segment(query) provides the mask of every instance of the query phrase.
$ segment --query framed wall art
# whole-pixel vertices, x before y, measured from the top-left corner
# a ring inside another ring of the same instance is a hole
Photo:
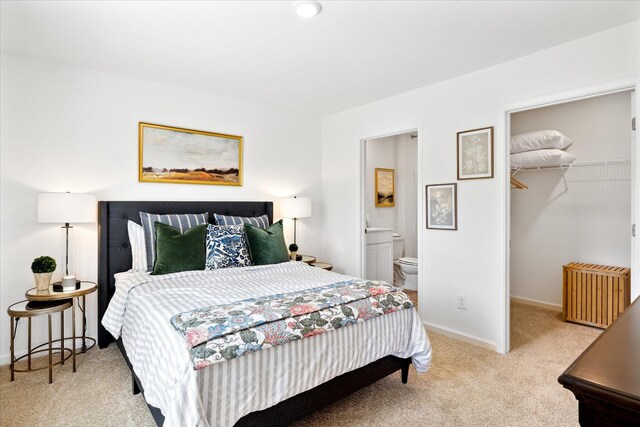
[[[139,122],[139,181],[145,182],[223,185],[242,186],[242,148],[243,138],[238,136]]]
[[[426,227],[429,229],[452,230],[457,230],[457,183],[448,184],[426,185],[426,202],[427,222]]]
[[[375,168],[375,207],[395,207],[395,183],[394,181],[395,169]]]
[[[485,127],[487,128],[474,129],[457,133],[457,180],[476,179],[493,178],[494,174],[493,153],[493,127]]]

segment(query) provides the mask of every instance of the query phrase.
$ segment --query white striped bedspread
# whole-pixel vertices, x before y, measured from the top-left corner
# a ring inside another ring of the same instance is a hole
[[[301,290],[354,278],[309,266],[301,261],[273,265],[186,272],[155,276],[144,273],[129,272],[116,274],[116,291],[102,321],[106,329],[116,338],[121,336],[131,363],[143,386],[147,403],[160,409],[165,417],[165,426],[231,426],[246,414],[267,408],[345,373],[366,365],[388,355],[410,358],[419,374],[428,370],[431,362],[431,345],[415,309],[401,310],[348,327],[253,353],[199,370],[194,369],[184,340],[171,324],[170,319],[174,314],[206,306],[229,303],[248,298]]]

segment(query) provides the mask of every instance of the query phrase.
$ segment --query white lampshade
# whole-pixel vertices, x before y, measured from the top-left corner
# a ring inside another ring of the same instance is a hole
[[[282,217],[287,218],[303,218],[311,216],[311,199],[307,197],[292,197],[290,198],[282,199],[281,204],[281,213]]]
[[[92,223],[97,221],[97,203],[95,195],[91,194],[63,193],[41,193],[38,195],[37,218],[38,223]]]

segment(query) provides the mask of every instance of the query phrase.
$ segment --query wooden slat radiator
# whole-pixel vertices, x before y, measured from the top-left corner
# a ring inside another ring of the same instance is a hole
[[[603,328],[611,324],[630,304],[630,268],[605,266],[573,262],[563,266],[563,305],[562,320]]]

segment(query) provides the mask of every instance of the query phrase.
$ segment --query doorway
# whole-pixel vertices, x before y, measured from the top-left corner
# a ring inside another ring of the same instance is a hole
[[[546,188],[547,194],[538,197],[538,202],[542,201],[558,212],[567,211],[571,198],[578,199],[582,195],[586,205],[594,206],[595,193],[588,194],[589,187],[596,192],[607,191],[605,187],[616,188],[618,192],[625,188],[624,195],[617,195],[624,200],[616,200],[626,209],[613,227],[618,235],[616,239],[625,241],[624,254],[616,254],[604,248],[605,253],[585,250],[582,254],[574,248],[569,256],[582,256],[590,258],[587,262],[598,263],[598,257],[605,263],[625,263],[621,259],[628,259],[628,266],[633,270],[638,268],[638,239],[631,237],[633,224],[638,224],[637,194],[638,158],[634,143],[635,132],[631,130],[631,120],[637,104],[635,97],[636,82],[632,80],[620,80],[601,85],[522,103],[504,109],[498,127],[504,138],[504,153],[506,175],[511,171],[510,138],[516,128],[523,130],[523,122],[514,123],[527,115],[534,122],[553,108],[560,111],[572,108],[572,104],[595,105],[597,99],[610,95],[609,100],[627,98],[627,117],[622,118],[626,126],[626,145],[623,150],[623,158],[607,158],[602,146],[606,141],[599,140],[600,146],[583,147],[565,151],[582,152],[581,159],[577,158],[571,168],[557,168],[529,174],[529,179],[538,192]],[[497,346],[498,352],[507,353],[510,347],[510,302],[512,294],[524,293],[523,287],[512,282],[514,270],[523,272],[523,259],[521,252],[514,258],[512,250],[523,250],[522,241],[514,242],[512,238],[521,238],[523,233],[513,233],[512,226],[522,227],[524,222],[538,221],[531,213],[532,201],[528,201],[530,210],[520,205],[519,217],[512,217],[513,203],[526,197],[525,190],[512,190],[507,178],[505,187],[504,280],[505,285],[500,294],[502,310]],[[553,288],[535,290],[528,299],[543,303],[548,302],[561,308],[562,265],[574,260],[562,260],[556,256],[554,270]],[[640,294],[636,277],[631,289],[632,299]],[[527,177],[520,174],[516,176],[526,184]],[[550,229],[545,236],[557,237]],[[587,117],[586,120],[597,121],[600,117]],[[600,159],[594,158],[596,152],[600,152]],[[515,196],[512,191],[523,191]],[[593,212],[582,212],[588,217]],[[566,172],[573,168],[572,176]],[[614,149],[611,156],[617,157]],[[572,195],[567,198],[567,189]],[[617,182],[623,186],[614,187]],[[586,218],[586,222],[594,218]]]
[[[361,139],[361,216],[363,225],[362,254],[362,277],[371,280],[382,280],[403,287],[412,300],[418,305],[418,292],[420,281],[419,255],[421,238],[421,201],[419,188],[420,176],[419,166],[421,154],[418,130],[414,129],[373,136]]]

